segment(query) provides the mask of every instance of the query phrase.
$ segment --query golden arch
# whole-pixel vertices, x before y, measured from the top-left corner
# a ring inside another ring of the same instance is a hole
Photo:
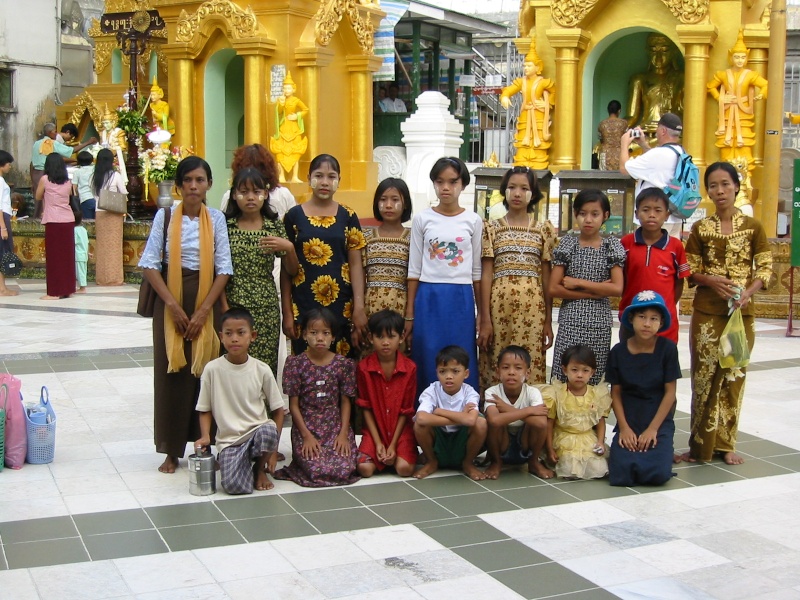
[[[610,0],[555,0],[551,5],[551,13],[554,21],[563,27],[579,27],[587,20],[587,16],[600,10],[608,4]],[[697,24],[708,16],[709,0],[661,0],[681,23],[688,24]]]

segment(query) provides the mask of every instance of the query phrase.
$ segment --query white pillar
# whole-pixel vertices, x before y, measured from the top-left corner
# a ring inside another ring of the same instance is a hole
[[[439,92],[425,91],[415,101],[418,110],[401,124],[402,140],[405,145],[407,162],[403,179],[407,184],[411,193],[414,215],[436,203],[436,197],[429,176],[430,170],[438,158],[449,156],[458,156],[463,140],[464,127],[448,110],[450,100]]]

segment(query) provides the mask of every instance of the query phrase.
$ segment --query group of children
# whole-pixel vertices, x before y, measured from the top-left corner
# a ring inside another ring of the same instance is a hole
[[[578,230],[565,236],[557,247],[545,247],[543,228],[515,227],[516,217],[530,213],[540,197],[533,172],[518,167],[508,173],[503,185],[509,216],[505,224],[510,236],[517,235],[517,264],[529,264],[532,272],[517,276],[535,277],[549,306],[553,297],[562,298],[550,386],[542,379],[543,356],[553,337],[548,321],[526,340],[526,331],[515,331],[516,339],[508,339],[485,304],[491,296],[481,279],[483,221],[458,205],[458,196],[470,180],[466,166],[456,158],[439,159],[430,173],[440,204],[415,217],[410,235],[406,300],[395,309],[378,310],[369,316],[366,353],[358,363],[330,350],[339,333],[338,317],[325,308],[309,310],[299,318],[306,351],[287,359],[282,378],[292,420],[292,462],[275,471],[283,403],[269,395],[270,384],[254,380],[249,395],[241,389],[235,397],[225,390],[233,387],[216,384],[214,394],[201,393],[200,411],[215,413],[215,407],[250,402],[264,424],[269,424],[264,401],[266,397],[278,432],[254,440],[255,424],[224,434],[231,447],[247,442],[249,448],[238,453],[240,473],[256,467],[250,478],[259,490],[272,487],[263,470],[305,486],[343,485],[388,469],[402,476],[426,477],[440,468],[454,467],[473,479],[498,478],[504,465],[525,464],[537,477],[608,478],[612,485],[663,484],[672,476],[675,390],[680,371],[677,349],[676,304],[689,271],[682,245],[661,229],[669,213],[668,199],[659,189],[645,189],[636,200],[636,214],[642,226],[621,240],[601,236],[601,227],[611,214],[607,197],[598,190],[583,190],[573,201],[573,217]],[[410,215],[410,196],[403,184],[376,193],[375,214],[389,230]],[[248,319],[227,314],[223,320],[222,341],[229,353],[217,361],[231,361],[226,332],[231,322],[250,331],[236,337],[234,360],[241,361],[256,333]],[[501,345],[491,366],[493,385],[478,387],[477,348]],[[611,296],[620,296],[621,342],[611,349]],[[363,413],[363,432],[358,447],[351,427],[352,398]],[[613,409],[617,423],[610,448],[606,443],[605,420]],[[370,256],[365,256],[367,305],[370,293]],[[486,449],[488,468],[483,472],[474,461]],[[497,273],[487,284],[497,286]],[[207,434],[197,444],[208,444]]]

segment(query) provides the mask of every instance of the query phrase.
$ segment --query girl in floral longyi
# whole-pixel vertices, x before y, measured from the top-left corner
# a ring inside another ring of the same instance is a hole
[[[307,346],[296,324],[310,309],[324,307],[331,311],[337,319],[333,329],[339,333],[333,340],[332,349],[343,356],[354,356],[351,342],[358,346],[367,333],[367,321],[364,305],[364,280],[361,251],[365,244],[358,218],[354,211],[336,202],[334,196],[340,182],[340,165],[332,155],[322,154],[312,160],[309,171],[309,182],[312,193],[311,198],[304,203],[290,209],[284,219],[287,236],[294,245],[299,263],[297,274],[291,278],[283,272],[281,276],[281,298],[283,311],[283,331],[292,341],[293,354],[303,353]]]

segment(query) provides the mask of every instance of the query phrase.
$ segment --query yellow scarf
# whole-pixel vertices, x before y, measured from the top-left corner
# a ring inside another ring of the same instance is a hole
[[[199,216],[199,252],[200,260],[199,283],[195,306],[198,309],[209,293],[214,279],[214,236],[212,220],[206,206],[201,204]],[[181,203],[173,211],[169,227],[169,246],[170,266],[168,270],[167,285],[174,298],[182,305],[182,293],[181,240],[183,211]],[[214,329],[213,308],[208,314],[206,321],[198,337],[192,341],[192,360],[191,373],[199,378],[206,364],[219,355],[219,339]],[[184,339],[177,331],[170,310],[165,305],[164,331],[169,373],[176,373],[187,364],[184,351]]]

